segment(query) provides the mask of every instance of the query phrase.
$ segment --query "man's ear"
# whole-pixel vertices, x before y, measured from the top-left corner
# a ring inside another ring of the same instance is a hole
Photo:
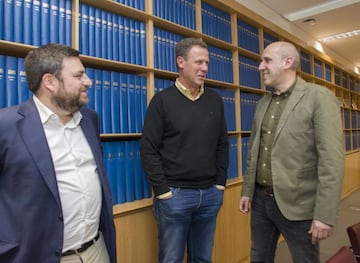
[[[182,69],[184,66],[183,65],[185,61],[185,60],[182,56],[178,56],[176,59],[176,62],[179,69]]]
[[[45,73],[42,77],[42,83],[45,88],[52,92],[55,90],[55,84],[57,81],[57,80],[54,75],[49,73]]]
[[[285,68],[287,69],[291,68],[294,62],[294,57],[290,56],[286,58],[285,63]]]

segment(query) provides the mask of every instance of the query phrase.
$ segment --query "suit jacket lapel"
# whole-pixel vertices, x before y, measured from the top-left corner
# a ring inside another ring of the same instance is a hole
[[[32,157],[34,162],[38,168],[45,182],[49,188],[57,203],[60,208],[61,206],[60,198],[59,196],[57,184],[55,171],[52,158],[51,153],[49,149],[47,141],[40,118],[39,114],[33,101],[31,100],[20,107],[18,113],[24,117],[23,119],[19,120],[18,125],[19,132],[23,139],[26,146]]]
[[[304,82],[301,78],[298,78],[297,83],[293,90],[287,103],[280,118],[276,132],[274,138],[274,144],[280,133],[287,121],[292,111],[296,106],[300,100],[304,95],[306,91],[305,86],[301,84]]]

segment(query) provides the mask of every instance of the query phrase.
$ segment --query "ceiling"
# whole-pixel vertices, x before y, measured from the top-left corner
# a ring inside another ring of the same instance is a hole
[[[343,67],[360,75],[360,35],[347,38],[339,39],[328,42],[322,42],[321,38],[341,33],[355,31],[360,31],[360,0],[260,0],[236,0],[237,2],[273,23],[288,32],[304,41],[308,45],[320,50],[333,59]],[[308,19],[315,19],[315,23],[312,25],[303,22]]]

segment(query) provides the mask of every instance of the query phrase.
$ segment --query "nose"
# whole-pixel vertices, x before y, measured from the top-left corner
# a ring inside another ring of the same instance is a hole
[[[201,69],[202,71],[206,73],[208,70],[208,63],[203,63]]]
[[[92,85],[93,83],[93,82],[88,76],[85,72],[83,78],[84,85],[88,87]]]
[[[260,71],[264,69],[263,61],[262,61],[259,63],[258,70],[260,70]]]

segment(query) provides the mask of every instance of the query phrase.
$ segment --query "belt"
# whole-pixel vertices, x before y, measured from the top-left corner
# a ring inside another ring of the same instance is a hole
[[[97,233],[97,235],[91,240],[81,245],[81,247],[77,249],[71,250],[65,251],[67,252],[62,253],[62,257],[72,255],[81,253],[85,251],[95,243],[99,238],[99,233]]]
[[[273,197],[274,195],[273,187],[272,186],[268,186],[259,184],[256,184],[259,190],[260,189],[265,195]]]

